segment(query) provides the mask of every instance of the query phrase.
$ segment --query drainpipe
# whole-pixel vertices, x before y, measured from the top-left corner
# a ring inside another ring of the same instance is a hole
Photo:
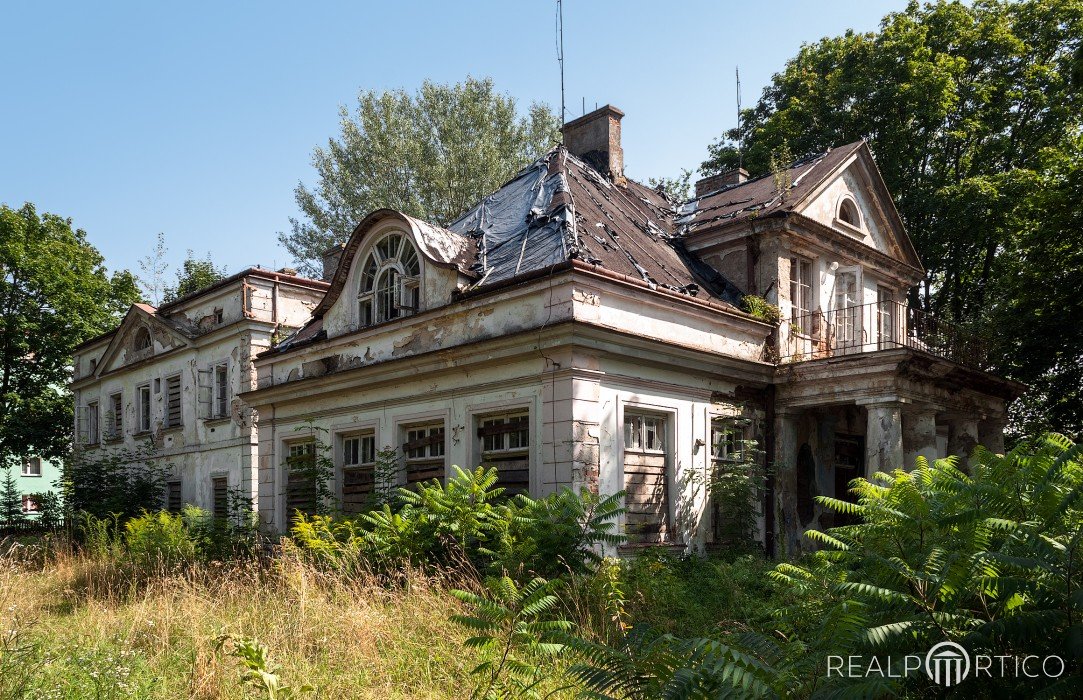
[[[775,440],[776,434],[775,424],[776,408],[776,386],[772,383],[767,386],[765,390],[766,406],[765,411],[765,459],[767,470],[767,474],[765,482],[765,501],[764,505],[765,523],[765,551],[768,558],[774,559],[776,554],[776,545],[775,480],[774,467],[776,456]]]

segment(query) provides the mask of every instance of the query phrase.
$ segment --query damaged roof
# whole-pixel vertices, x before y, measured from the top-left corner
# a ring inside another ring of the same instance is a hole
[[[661,288],[694,296],[704,293],[736,307],[740,303],[741,291],[686,251],[675,231],[673,204],[656,191],[628,179],[616,184],[560,145],[524,169],[448,227],[450,231],[473,239],[476,243],[476,258],[471,268],[478,276],[477,288],[574,259],[643,281],[651,288]]]
[[[731,221],[791,211],[811,193],[838,167],[865,144],[863,140],[797,161],[784,171],[786,175],[777,183],[775,175],[770,173],[738,184],[726,186],[690,200],[679,208],[675,222],[682,235],[692,234]]]

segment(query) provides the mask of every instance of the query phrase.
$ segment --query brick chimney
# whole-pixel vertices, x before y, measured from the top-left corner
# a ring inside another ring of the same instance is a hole
[[[581,158],[615,181],[623,180],[623,153],[621,145],[621,118],[625,115],[622,111],[609,104],[563,125],[564,144],[571,153]]]
[[[725,171],[721,173],[698,180],[695,185],[695,191],[696,197],[700,197],[710,192],[729,186],[740,184],[748,180],[749,174],[744,168],[738,168]]]
[[[322,281],[330,281],[335,274],[343,251],[345,246],[344,244],[336,244],[322,253]]]

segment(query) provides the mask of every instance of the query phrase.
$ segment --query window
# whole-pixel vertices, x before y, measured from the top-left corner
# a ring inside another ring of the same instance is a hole
[[[136,351],[141,351],[146,350],[152,347],[152,341],[149,329],[144,327],[137,330],[134,340],[133,346]]]
[[[375,467],[376,457],[375,434],[370,432],[347,435],[342,438],[342,507],[345,512],[360,512],[370,505],[375,487]]]
[[[228,518],[228,484],[227,477],[212,477],[212,514],[214,518],[223,519]]]
[[[22,513],[36,513],[40,512],[40,506],[32,495],[22,495]]]
[[[121,393],[114,393],[109,398],[109,408],[106,417],[106,439],[115,440],[123,437],[123,399]]]
[[[791,311],[791,323],[796,330],[807,335],[811,333],[812,281],[812,265],[810,261],[801,258],[793,257],[790,260],[790,289]]]
[[[415,313],[419,305],[419,290],[420,262],[416,249],[407,236],[400,234],[389,234],[376,243],[365,259],[361,267],[361,277],[358,290],[359,320],[361,326],[368,326]]]
[[[527,412],[522,411],[507,414],[484,416],[478,418],[477,434],[481,449],[481,465],[488,467],[495,467],[498,472],[498,485],[506,489],[506,494],[528,493],[529,487],[529,416]]]
[[[624,418],[624,457],[625,533],[630,544],[657,543],[666,541],[669,536],[669,522],[668,473],[671,466],[665,452],[666,438],[666,418],[658,415],[627,412]]]
[[[891,289],[882,286],[877,286],[877,339],[878,347],[882,349],[900,344],[902,337],[902,328],[896,329],[896,306]]]
[[[98,361],[96,358],[91,358],[89,361],[89,374],[92,375],[96,372]]]
[[[99,405],[97,401],[87,403],[83,410],[83,421],[82,431],[84,444],[93,445],[98,444],[100,440],[99,419]]]
[[[224,417],[228,415],[229,411],[229,388],[227,366],[226,362],[218,365],[214,369],[214,417]]]
[[[215,308],[213,311],[213,320],[216,325],[221,325],[223,322],[224,316],[222,308]]]
[[[164,424],[166,428],[173,428],[182,426],[183,422],[182,401],[182,393],[181,378],[179,374],[166,378],[165,382],[166,402],[166,408]]]
[[[860,331],[859,300],[859,294],[856,272],[838,272],[835,278],[835,320],[836,332],[835,342],[837,347],[852,347],[859,342]]]
[[[629,414],[625,418],[625,449],[650,452],[663,452],[665,439],[664,430],[664,418],[654,416]]]
[[[41,477],[41,459],[38,457],[31,457],[24,460],[22,467],[21,476],[28,477]]]
[[[408,484],[435,479],[443,479],[446,471],[444,462],[445,448],[445,426],[441,423],[405,427],[405,438],[402,448],[406,458],[406,479]]]
[[[852,198],[848,196],[842,199],[839,205],[837,217],[839,220],[856,228],[860,228],[861,222],[860,215],[856,204]]]
[[[743,430],[737,427],[731,419],[723,418],[713,418],[711,424],[711,456],[712,464],[718,467],[736,463],[741,460],[741,452],[744,439]]]
[[[729,417],[715,417],[711,419],[710,430],[711,461],[712,471],[709,481],[722,486],[727,475],[748,474],[743,465],[753,456],[746,453],[746,443],[747,435],[743,420]],[[744,541],[747,536],[747,525],[742,519],[744,515],[722,507],[720,499],[712,497],[710,501],[711,523],[713,539],[716,544],[734,544]],[[753,507],[759,512],[763,494],[756,490]]]
[[[287,508],[290,513],[299,510],[309,514],[315,510],[317,491],[313,471],[316,457],[314,440],[303,440],[289,443],[287,450]]]
[[[166,487],[166,509],[172,513],[177,513],[181,512],[183,506],[182,495],[182,484],[180,480],[172,480],[167,482]]]
[[[137,387],[137,410],[138,432],[149,432],[151,425],[151,401],[150,384]]]

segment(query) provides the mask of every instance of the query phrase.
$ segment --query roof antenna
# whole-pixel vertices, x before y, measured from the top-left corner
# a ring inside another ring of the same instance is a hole
[[[737,146],[738,156],[738,167],[740,170],[743,166],[743,135],[741,131],[741,86],[739,72],[739,66],[735,67],[736,79],[737,120],[738,140]]]
[[[561,119],[563,124],[566,118],[565,103],[564,64],[563,31],[563,23],[562,0],[557,0],[557,38],[558,42],[557,47],[557,58],[560,69],[561,93]],[[561,141],[563,144],[563,129]]]

